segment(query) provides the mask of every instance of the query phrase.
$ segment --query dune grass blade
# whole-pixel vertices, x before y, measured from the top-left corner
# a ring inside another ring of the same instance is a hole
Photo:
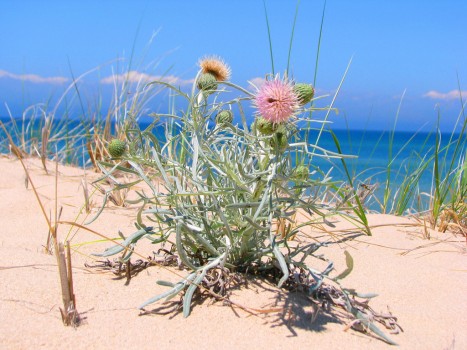
[[[300,0],[297,1],[296,9],[292,26],[292,28],[289,46],[287,61],[286,75],[289,76],[290,62],[293,41],[296,22],[298,16],[298,12],[300,3]]]
[[[316,52],[315,67],[313,81],[313,86],[316,86],[319,63],[320,52],[322,36],[323,32],[325,15],[327,0],[324,1],[324,2],[321,19],[319,34],[317,48]]]
[[[467,131],[467,119],[465,115],[465,103],[462,96],[462,91],[460,88],[460,83],[458,78],[459,94],[459,98],[461,106],[461,109],[452,132],[449,138],[447,145],[443,150],[444,153],[442,165],[442,169],[446,177],[443,181],[439,181],[440,173],[439,164],[436,172],[435,170],[435,184],[437,185],[434,197],[434,204],[436,208],[433,221],[435,226],[442,207],[451,191],[452,186],[456,177],[455,173],[463,170],[465,163],[467,139],[466,133]],[[457,202],[465,202],[465,197],[458,196],[459,193],[463,193],[462,188],[457,188],[457,189],[451,199],[451,206]],[[460,122],[460,128],[459,133],[456,137],[456,130],[459,124]],[[455,164],[459,158],[460,163],[456,171]],[[435,154],[436,158],[439,155]]]
[[[264,11],[267,29],[268,34],[269,50],[271,62],[271,71],[273,76],[275,75],[274,62],[273,50],[272,45],[272,41],[270,27],[267,11],[266,4],[265,0],[263,0]]]
[[[330,115],[331,111],[333,111],[333,107],[344,81],[346,77],[351,64],[353,58],[351,58],[348,64],[341,80],[337,88],[329,107],[327,108],[325,117],[323,118],[323,122],[327,121]],[[325,124],[323,123],[320,128],[316,139],[315,144],[318,145],[323,131],[324,130],[324,126]],[[341,153],[342,155],[342,152],[338,152]]]
[[[316,87],[319,62],[321,43],[322,36],[323,32],[325,15],[326,1],[327,0],[325,0],[321,17],[321,21],[318,39],[315,62],[313,81],[313,86]],[[309,120],[307,123],[306,129],[311,129],[311,121]],[[305,142],[309,144],[309,137],[308,132],[305,137]],[[313,107],[315,103],[315,99],[314,98],[311,102],[311,106]],[[309,113],[309,118],[310,120],[312,116],[312,110],[310,110]]]
[[[386,172],[386,178],[384,191],[383,204],[383,209],[382,207],[383,213],[387,211],[389,204],[390,193],[391,175],[391,165],[393,161],[392,153],[393,151],[393,145],[396,126],[400,112],[401,107],[403,99],[405,95],[405,90],[400,99],[400,100],[396,115],[393,128],[389,135],[388,156],[388,164]]]
[[[370,236],[372,235],[365,212],[365,210],[358,195],[357,194],[353,183],[353,179],[350,174],[346,163],[344,159],[341,159],[341,162],[348,180],[353,196],[351,198],[355,200],[356,206],[351,206],[352,210],[357,216],[360,220],[359,219],[359,223],[363,225],[366,234]],[[331,134],[335,144],[339,153],[342,153],[341,147],[338,139],[335,133],[331,131]]]

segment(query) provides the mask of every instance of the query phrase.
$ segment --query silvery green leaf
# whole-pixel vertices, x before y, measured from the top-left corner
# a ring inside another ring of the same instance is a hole
[[[206,270],[204,269],[203,269],[200,274],[196,277],[190,286],[188,287],[183,300],[183,315],[185,318],[188,317],[191,311],[191,303],[192,297],[199,284],[201,283],[204,278],[206,274]]]
[[[187,284],[191,283],[196,276],[196,273],[192,273],[189,275],[183,280],[177,283],[174,287],[172,293],[166,296],[165,301],[168,301],[175,297],[175,296],[179,294],[179,292],[183,290],[187,285]]]
[[[231,209],[248,208],[254,208],[259,206],[260,204],[260,202],[245,202],[243,203],[237,203],[229,204],[224,207],[227,209]]]
[[[243,217],[244,221],[245,220],[252,226],[256,229],[259,230],[266,231],[270,230],[270,227],[266,226],[266,227],[260,225],[254,221],[249,217],[245,215]]]
[[[157,284],[162,286],[171,287],[171,288],[175,287],[175,284],[171,282],[161,280],[159,280],[155,282],[157,283]]]
[[[120,230],[119,229],[118,234],[124,241],[126,238]]]
[[[170,290],[164,293],[158,295],[148,300],[139,306],[138,309],[144,309],[144,307],[148,305],[156,302],[162,299],[166,298],[171,295],[175,293],[176,294],[180,292],[183,289],[184,285],[182,282],[181,284],[177,284]]]
[[[399,345],[395,342],[376,326],[375,323],[369,320],[368,316],[357,310],[355,314],[355,317],[361,322],[363,326],[370,330],[385,341],[386,342],[391,345]]]
[[[344,252],[344,253],[346,256],[346,262],[347,268],[340,274],[333,279],[336,280],[342,279],[349,275],[352,272],[353,268],[353,259],[346,249]]]
[[[190,235],[192,237],[208,251],[215,256],[219,255],[219,253],[215,247],[207,240],[201,235],[199,233],[204,231],[200,229],[198,230],[200,231],[194,231],[192,228],[196,226],[185,224],[186,223],[182,223],[179,225],[183,226]]]
[[[147,209],[143,211],[143,214],[152,214],[150,213],[159,214],[163,214],[172,215],[173,213],[173,211],[161,208],[150,208],[152,209]]]
[[[197,267],[191,262],[185,251],[185,249],[182,242],[182,232],[181,225],[177,225],[176,228],[176,247],[180,258],[185,265],[191,269],[196,271]]]
[[[107,202],[110,195],[109,191],[108,193],[107,191],[104,196],[102,204],[95,216],[83,224],[88,225],[95,221],[100,215],[104,209],[105,206]]]
[[[275,257],[279,263],[281,270],[283,274],[282,278],[280,279],[278,283],[278,284],[279,289],[288,278],[289,276],[289,270],[287,266],[287,264],[284,258],[277,245],[275,245],[273,249],[273,252]]]
[[[333,270],[334,266],[333,262],[330,262],[326,268],[322,273],[322,275],[326,276]]]
[[[126,252],[124,256],[121,259],[122,262],[127,263],[130,259],[133,253],[133,249],[134,249],[133,245],[130,245],[130,250]]]
[[[314,273],[309,267],[308,271],[315,281],[317,283],[310,286],[309,291],[310,294],[319,289],[323,282],[323,278],[320,274],[316,273]]]
[[[138,173],[141,178],[146,182],[153,192],[154,195],[156,196],[158,192],[154,186],[151,180],[148,179],[143,170],[138,164],[132,161],[128,161],[128,162]],[[156,157],[156,165],[159,161],[159,165],[160,163],[158,157]],[[164,172],[163,177],[165,173],[166,172]],[[168,182],[169,181],[165,182],[168,183]],[[155,153],[157,152],[152,152]]]
[[[123,251],[129,245],[136,242],[145,235],[148,234],[146,230],[142,229],[134,233],[124,240],[121,245],[116,245],[112,247],[107,249],[102,253],[93,253],[92,255],[96,256],[105,257],[111,256],[119,253]]]
[[[374,293],[360,293],[358,292],[354,289],[348,289],[346,288],[342,290],[354,296],[364,299],[370,299],[378,296],[378,294]]]

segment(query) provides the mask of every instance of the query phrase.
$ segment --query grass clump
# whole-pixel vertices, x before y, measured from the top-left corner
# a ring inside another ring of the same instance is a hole
[[[372,153],[379,153],[387,147],[387,161],[382,163],[374,156],[370,157],[366,164],[360,158],[353,165],[352,173],[348,177],[348,183],[358,182],[362,188],[366,188],[368,196],[365,201],[366,210],[376,210],[376,212],[397,215],[411,215],[421,222],[424,226],[440,232],[448,232],[467,236],[467,213],[466,209],[467,197],[466,165],[467,149],[467,119],[464,113],[465,102],[459,89],[461,108],[455,124],[450,132],[441,132],[438,116],[438,124],[432,132],[426,133],[397,133],[396,127],[399,111],[396,116],[396,121],[392,130],[388,133],[382,133],[374,144]],[[375,164],[380,163],[381,167],[373,165],[373,160]],[[424,234],[427,239],[430,234]]]

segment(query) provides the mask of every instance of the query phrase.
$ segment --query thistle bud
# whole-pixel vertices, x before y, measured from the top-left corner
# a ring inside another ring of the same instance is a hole
[[[296,95],[300,106],[302,106],[310,102],[314,95],[314,89],[312,85],[303,83],[299,83],[295,85],[294,84],[293,90]]]
[[[229,110],[221,110],[217,115],[215,120],[217,125],[219,125],[227,123],[232,123],[233,119],[233,113]]]
[[[271,139],[270,142],[271,147],[281,152],[284,152],[288,147],[287,131],[285,126],[281,125]]]
[[[122,156],[125,152],[126,144],[124,141],[117,139],[112,139],[108,147],[109,154],[114,158],[118,158]]]
[[[307,180],[309,176],[309,168],[303,165],[299,165],[299,167],[298,165],[294,171],[293,175],[293,179],[294,178],[298,180]]]
[[[199,77],[197,81],[197,88],[205,92],[210,92],[217,89],[217,82],[216,78],[213,74],[209,73],[202,73]]]
[[[271,135],[276,131],[280,124],[276,124],[262,117],[258,117],[256,120],[256,129],[260,132],[265,135]]]

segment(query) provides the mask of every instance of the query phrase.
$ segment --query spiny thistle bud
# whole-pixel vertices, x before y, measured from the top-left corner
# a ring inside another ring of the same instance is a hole
[[[258,117],[256,120],[256,129],[260,132],[265,135],[272,135],[277,129],[279,125],[279,124],[274,123],[262,117]]]
[[[287,149],[288,146],[287,131],[285,126],[281,125],[271,139],[270,142],[271,147],[278,150],[278,151],[283,152]]]
[[[108,150],[110,154],[113,158],[118,158],[122,156],[125,152],[126,144],[124,141],[117,139],[112,139],[110,143],[109,142]]]
[[[210,92],[217,89],[217,84],[216,79],[214,75],[210,73],[202,73],[199,77],[197,81],[197,88],[205,92]]]
[[[218,125],[226,123],[232,123],[233,119],[233,113],[229,110],[221,110],[217,115],[215,120]]]
[[[294,84],[293,91],[297,96],[300,107],[310,102],[314,95],[314,89],[312,85],[303,83],[299,83],[295,85]]]
[[[307,180],[309,176],[309,168],[303,165],[298,165],[294,171],[293,176],[295,179],[302,180]]]

